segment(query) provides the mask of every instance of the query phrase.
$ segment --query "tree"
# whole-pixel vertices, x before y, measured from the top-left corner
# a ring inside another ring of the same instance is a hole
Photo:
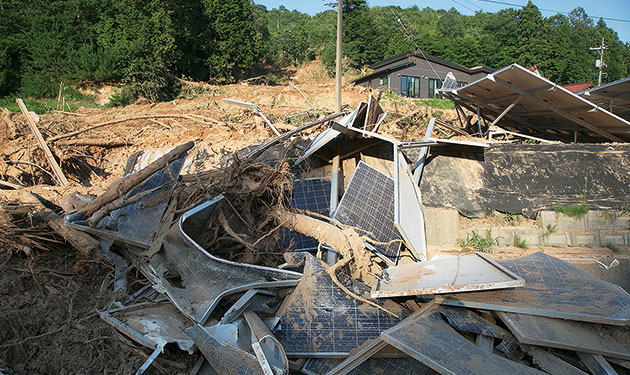
[[[231,1],[213,0],[204,0],[205,12],[210,19],[210,28],[211,42],[210,55],[207,60],[212,78],[223,83],[233,82],[246,76],[252,69],[258,60],[259,56],[259,41],[254,24],[251,4],[249,0],[235,0]]]

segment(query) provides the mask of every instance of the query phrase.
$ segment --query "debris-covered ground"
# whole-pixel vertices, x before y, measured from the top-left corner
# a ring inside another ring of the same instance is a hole
[[[209,86],[190,83],[189,96],[169,103],[141,104],[110,110],[85,109],[72,113],[55,112],[35,118],[4,112],[0,179],[8,190],[2,190],[0,275],[0,373],[183,373],[190,374],[383,373],[501,373],[536,374],[627,373],[630,356],[630,296],[621,288],[601,280],[559,258],[540,252],[499,253],[500,262],[470,250],[471,244],[439,253],[428,251],[420,186],[423,165],[436,156],[428,147],[451,151],[448,157],[465,159],[488,148],[487,143],[469,135],[454,110],[435,110],[415,101],[348,87],[344,92],[345,111],[334,114],[333,84],[321,79],[320,67],[309,65],[284,86]],[[50,171],[53,163],[29,129],[38,127],[69,184]],[[523,218],[524,226],[534,227],[532,220]],[[625,210],[615,218],[625,223]],[[509,213],[500,220],[518,220]]]

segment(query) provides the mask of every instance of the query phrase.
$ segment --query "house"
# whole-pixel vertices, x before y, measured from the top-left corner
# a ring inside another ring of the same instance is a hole
[[[368,66],[375,71],[366,76],[357,79],[351,82],[364,87],[369,87],[399,94],[406,97],[425,98],[439,97],[438,89],[442,87],[442,81],[448,72],[453,73],[460,87],[479,79],[495,71],[489,67],[481,66],[470,68],[429,55],[424,54],[420,51],[408,51]]]

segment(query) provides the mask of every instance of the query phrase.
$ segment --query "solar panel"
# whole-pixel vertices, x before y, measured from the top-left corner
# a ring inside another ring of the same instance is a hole
[[[445,90],[450,90],[458,88],[458,84],[456,79],[453,73],[452,72],[448,72],[443,82],[442,89]]]
[[[352,292],[386,308],[400,317],[399,318],[373,306],[349,296],[333,282],[326,270],[326,266],[322,261],[307,252],[287,253],[287,264],[305,263],[303,278],[277,313],[280,321],[274,333],[288,355],[311,357],[332,356],[345,356],[352,350],[370,339],[377,338],[381,332],[395,325],[408,314],[407,310],[394,303],[388,303],[370,298],[367,286],[346,276],[342,273],[338,274],[339,280]]]
[[[288,202],[289,206],[321,214],[327,216],[329,215],[330,194],[331,188],[331,181],[327,179],[312,178],[312,179],[297,180],[294,182],[292,195]],[[289,249],[292,251],[317,250],[319,243],[315,238],[283,228],[280,233],[281,237],[279,247],[283,249]]]
[[[420,362],[412,358],[373,358],[367,360],[348,372],[348,375],[394,374],[399,375],[431,375],[437,373]],[[301,372],[308,375],[317,374],[326,374],[341,362],[343,359],[331,358],[313,358],[308,360],[302,368]]]
[[[343,224],[362,229],[367,236],[378,242],[386,242],[402,239],[394,224],[394,180],[376,169],[361,161],[358,165],[341,200],[333,217]],[[395,263],[401,247],[401,241],[396,241],[386,245],[380,244],[374,246],[376,250]]]

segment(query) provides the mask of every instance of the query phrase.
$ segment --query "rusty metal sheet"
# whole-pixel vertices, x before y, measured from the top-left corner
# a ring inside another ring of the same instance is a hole
[[[386,308],[398,316],[394,316],[378,308],[349,296],[333,282],[326,270],[328,266],[320,260],[310,254],[303,252],[301,253],[284,253],[288,264],[304,264],[304,276],[293,292],[283,303],[277,313],[280,321],[274,333],[289,356],[314,357],[336,356],[340,357],[347,356],[350,350],[358,347],[366,341],[377,337],[384,330],[397,324],[409,312],[398,304],[388,301],[370,300]],[[369,289],[365,285],[338,272],[338,279],[352,292],[369,300]]]
[[[545,374],[537,370],[480,349],[473,343],[458,333],[443,319],[439,307],[432,303],[415,312],[401,323],[381,334],[381,339],[436,371],[442,374],[477,374],[481,375],[492,374],[509,374],[513,375],[530,374]]]
[[[302,275],[297,272],[234,262],[215,257],[195,242],[204,226],[213,216],[223,197],[219,196],[212,200],[198,206],[183,214],[164,239],[161,250],[150,259],[149,263],[138,263],[139,267],[157,289],[164,293],[179,310],[195,322],[204,322],[222,297],[229,294],[254,288],[276,287],[297,285]],[[168,279],[169,274],[180,275],[182,287],[177,286]]]
[[[618,325],[630,325],[630,295],[618,286],[601,280],[575,266],[540,252],[518,259],[497,262],[525,280],[525,286],[520,288],[490,291],[450,294],[442,302],[443,304],[518,313],[596,323]]]
[[[499,316],[518,339],[522,343],[590,353],[630,360],[630,327],[623,327],[588,323],[529,315],[504,312],[498,312]]]
[[[425,295],[482,290],[521,287],[525,285],[524,280],[516,274],[478,253],[469,253],[435,259],[426,262],[405,264],[389,268],[383,271],[383,277],[378,279],[372,290],[371,296],[375,298],[417,295]]]

